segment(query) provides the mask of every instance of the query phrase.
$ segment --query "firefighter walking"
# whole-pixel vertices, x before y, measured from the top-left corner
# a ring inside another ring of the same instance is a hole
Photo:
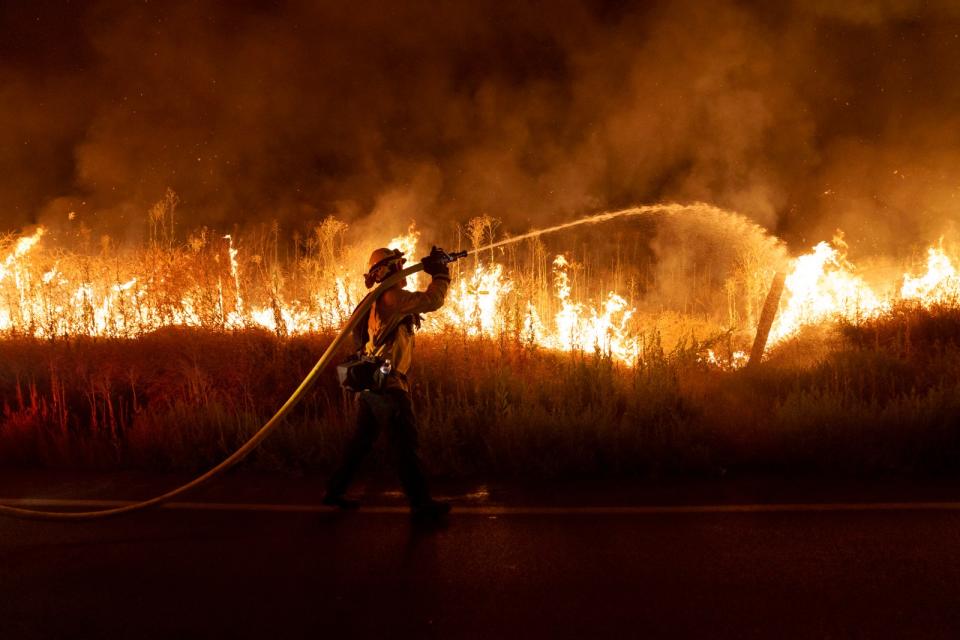
[[[339,467],[329,479],[323,503],[343,509],[358,508],[360,503],[346,497],[346,492],[361,463],[372,448],[380,432],[386,430],[390,450],[413,516],[430,518],[443,516],[449,512],[450,504],[432,499],[419,461],[417,427],[410,396],[408,374],[413,358],[415,330],[420,326],[421,314],[435,311],[443,305],[450,282],[449,270],[446,263],[451,258],[442,250],[435,247],[422,262],[425,272],[433,278],[425,291],[406,291],[406,279],[402,279],[384,292],[373,304],[366,322],[361,321],[354,335],[359,354],[375,364],[374,381],[359,394],[356,428]],[[399,250],[381,248],[371,253],[364,285],[369,289],[402,269],[405,259]]]

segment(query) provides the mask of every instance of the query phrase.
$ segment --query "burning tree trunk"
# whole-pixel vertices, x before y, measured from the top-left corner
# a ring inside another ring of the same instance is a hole
[[[748,364],[753,365],[760,362],[764,353],[771,328],[776,316],[784,287],[786,274],[782,272],[776,272],[761,312],[755,339]]]

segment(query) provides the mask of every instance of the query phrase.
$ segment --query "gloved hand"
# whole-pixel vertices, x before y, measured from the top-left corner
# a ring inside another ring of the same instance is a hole
[[[449,276],[449,269],[446,263],[448,259],[447,253],[440,248],[433,246],[430,254],[421,260],[425,272],[432,276],[442,275]]]

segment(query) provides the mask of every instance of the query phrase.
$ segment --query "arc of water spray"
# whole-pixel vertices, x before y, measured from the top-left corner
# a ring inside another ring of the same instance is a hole
[[[706,203],[698,203],[689,204],[671,203],[648,205],[634,207],[592,215],[569,222],[527,232],[520,235],[514,236],[468,251],[468,256],[525,240],[587,224],[591,225],[626,217],[661,215],[674,216],[684,214],[696,214],[700,221],[717,227],[730,240],[731,244],[749,242],[770,252],[772,260],[778,263],[775,267],[779,268],[786,257],[786,249],[782,242],[762,227],[743,216]]]

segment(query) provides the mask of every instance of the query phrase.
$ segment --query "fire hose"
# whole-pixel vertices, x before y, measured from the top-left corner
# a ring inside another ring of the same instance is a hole
[[[364,297],[347,322],[310,371],[286,401],[262,427],[236,451],[217,465],[191,481],[156,497],[119,507],[93,511],[73,512],[60,512],[26,509],[0,504],[0,516],[37,520],[80,521],[97,519],[121,515],[158,506],[208,482],[242,461],[281,424],[283,420],[305,395],[319,376],[328,366],[370,308],[382,293],[406,277],[422,270],[425,265],[417,263],[391,275]],[[467,252],[447,254],[445,262],[452,262],[465,256]]]

